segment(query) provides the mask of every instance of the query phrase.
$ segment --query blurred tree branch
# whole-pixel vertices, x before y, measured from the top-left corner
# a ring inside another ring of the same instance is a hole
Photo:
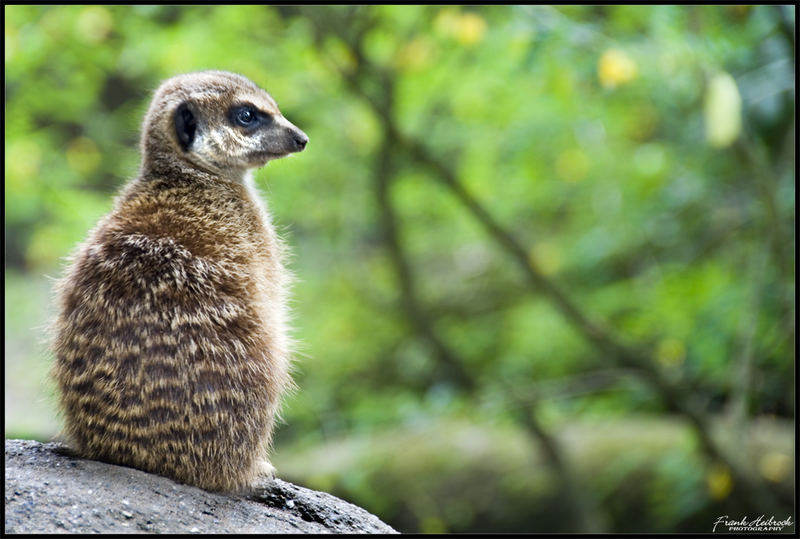
[[[475,393],[479,387],[477,379],[464,368],[465,361],[457,355],[435,330],[435,323],[422,304],[417,294],[415,278],[401,241],[397,224],[398,219],[391,201],[390,186],[393,173],[393,152],[398,146],[397,133],[389,122],[383,122],[382,142],[376,154],[374,173],[375,192],[379,211],[378,217],[386,244],[391,256],[400,287],[400,300],[408,319],[416,332],[421,337],[431,346],[438,361],[444,368],[450,381],[467,393]],[[569,466],[565,463],[555,438],[545,430],[537,418],[535,406],[530,402],[512,406],[521,423],[539,443],[547,460],[558,477],[562,486],[561,496],[566,507],[571,508],[571,516],[576,520],[579,531],[601,531],[601,525],[584,491],[580,487]],[[381,110],[385,117],[392,117],[394,87],[390,77],[381,74],[377,75],[381,98],[370,101],[374,108]],[[365,65],[360,35],[355,39],[347,40],[357,61],[357,70],[346,77],[352,88],[360,88],[358,81],[363,75],[362,69]],[[321,26],[317,25],[318,35],[322,33]],[[370,70],[375,76],[376,70]]]
[[[394,207],[391,203],[389,190],[392,173],[392,157],[391,138],[386,136],[376,155],[374,181],[379,212],[378,216],[386,246],[390,254],[400,287],[400,299],[408,320],[419,335],[431,345],[440,363],[446,368],[447,376],[458,386],[470,392],[476,390],[476,384],[473,378],[464,368],[464,362],[447,346],[434,329],[434,322],[420,303],[417,292],[416,281],[401,244]]]
[[[740,442],[744,442],[743,438],[746,433],[750,407],[754,357],[753,346],[759,318],[768,256],[768,246],[759,246],[755,255],[750,257],[751,261],[751,278],[750,305],[742,315],[737,343],[738,353],[734,360],[731,378],[731,384],[734,389],[729,405],[728,410],[733,419]]]

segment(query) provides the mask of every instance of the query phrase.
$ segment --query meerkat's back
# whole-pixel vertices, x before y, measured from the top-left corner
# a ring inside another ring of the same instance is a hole
[[[282,117],[271,97],[244,77],[226,72],[202,72],[179,76],[164,82],[155,95],[142,128],[142,171],[120,194],[111,213],[100,221],[73,256],[65,278],[59,283],[60,313],[56,325],[54,375],[58,385],[67,435],[77,451],[87,457],[132,466],[210,490],[234,490],[249,486],[271,470],[267,453],[281,396],[290,385],[286,303],[290,276],[281,263],[284,248],[251,185],[248,170],[305,148],[307,136]]]

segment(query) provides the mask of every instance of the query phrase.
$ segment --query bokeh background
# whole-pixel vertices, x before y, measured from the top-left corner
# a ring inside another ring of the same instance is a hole
[[[177,73],[210,68],[241,72],[271,92],[288,119],[310,134],[307,151],[259,170],[256,180],[293,252],[295,336],[301,342],[295,375],[300,389],[286,401],[273,459],[282,477],[360,504],[403,532],[510,531],[709,532],[719,516],[794,518],[795,292],[795,7],[782,6],[401,6],[323,7],[5,6],[5,434],[48,441],[59,429],[44,330],[53,314],[51,288],[66,255],[111,206],[114,193],[138,170],[138,125],[158,82]]]

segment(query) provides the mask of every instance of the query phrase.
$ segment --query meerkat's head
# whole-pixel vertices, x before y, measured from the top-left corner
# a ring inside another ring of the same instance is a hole
[[[303,150],[308,142],[306,134],[283,117],[271,96],[248,79],[238,74],[220,71],[205,71],[176,76],[165,81],[155,93],[143,125],[142,138],[143,164],[145,169],[176,165],[197,169],[231,179],[242,179],[246,170],[263,166],[269,161]]]

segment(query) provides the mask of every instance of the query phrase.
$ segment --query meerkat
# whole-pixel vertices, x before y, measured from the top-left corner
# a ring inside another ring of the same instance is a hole
[[[211,491],[241,491],[273,475],[268,453],[281,397],[291,386],[287,299],[290,275],[284,266],[286,247],[273,228],[268,211],[253,188],[251,170],[305,148],[308,136],[283,117],[271,96],[244,76],[222,71],[205,71],[176,76],[165,81],[155,92],[143,123],[140,146],[142,158],[139,174],[122,189],[111,212],[100,221],[72,256],[65,275],[58,283],[59,314],[54,326],[54,374],[68,442],[80,456],[137,468]]]

